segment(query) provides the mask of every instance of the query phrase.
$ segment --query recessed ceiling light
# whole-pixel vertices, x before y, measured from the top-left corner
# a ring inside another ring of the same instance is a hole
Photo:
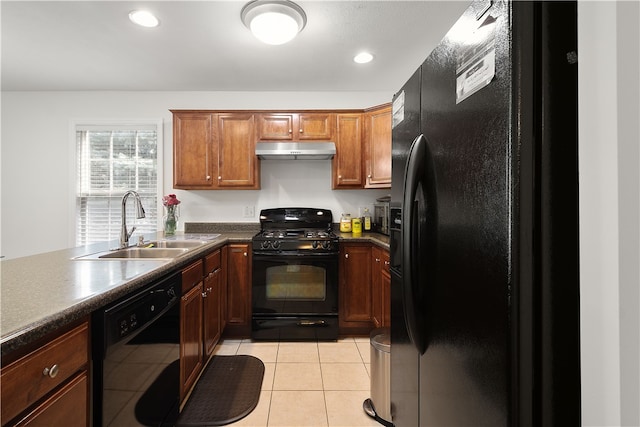
[[[152,28],[150,27],[155,27],[159,25],[159,20],[151,13],[147,11],[143,10],[136,10],[138,11],[133,11],[129,13],[129,19],[136,24],[142,26]]]
[[[358,54],[353,58],[354,62],[361,64],[367,63],[372,61],[373,57],[373,55],[367,52],[362,52]]]
[[[256,0],[248,3],[244,6],[241,12],[241,19],[245,26],[250,29],[254,36],[263,42],[268,44],[277,45],[283,44],[293,39],[306,25],[306,15],[303,9],[293,2],[286,0]]]

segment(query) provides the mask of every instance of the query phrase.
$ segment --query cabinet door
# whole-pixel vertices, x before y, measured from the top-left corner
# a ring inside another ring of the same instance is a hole
[[[174,179],[174,188],[195,189],[211,188],[214,184],[212,177],[212,142],[215,136],[215,122],[212,122],[214,115],[207,113],[174,113],[173,118]]]
[[[255,134],[254,115],[241,113],[218,114],[218,137],[216,142],[217,162],[217,187],[221,189],[259,189],[259,169],[257,158],[255,154]]]
[[[383,300],[382,275],[382,250],[375,246],[372,249],[372,320],[375,328],[382,327],[384,322],[383,315],[384,317]]]
[[[382,297],[382,314],[383,312],[382,321],[382,326],[386,327],[390,327],[391,323],[391,279],[389,271],[387,266],[387,270],[383,269],[381,277]],[[387,261],[382,261],[389,263],[388,258]]]
[[[391,133],[391,106],[365,113],[365,136],[364,140],[365,148],[365,163],[366,173],[365,188],[391,188],[391,148],[392,144]]]
[[[203,305],[204,325],[203,331],[204,335],[204,352],[207,357],[211,355],[216,345],[220,338],[221,331],[220,326],[220,282],[221,270],[219,268],[208,274],[204,281]]]
[[[289,141],[293,139],[294,119],[294,114],[260,114],[258,117],[258,140],[263,141]]]
[[[362,165],[361,124],[362,118],[361,114],[336,114],[336,154],[332,160],[333,171],[332,188],[336,189],[343,188],[363,188]]]
[[[372,306],[371,253],[371,244],[342,244],[340,254],[340,305],[339,322],[341,333],[367,333],[373,326]]]
[[[320,113],[300,113],[298,116],[298,140],[322,140],[327,141],[332,139],[335,119],[335,115],[328,113],[324,114]]]
[[[228,251],[227,276],[227,324],[226,328],[231,330],[231,335],[245,335],[250,332],[251,310],[251,271],[250,244],[241,243],[227,245]]]
[[[191,388],[194,384],[202,368],[203,362],[202,327],[203,318],[202,311],[202,291],[203,293],[202,283],[200,283],[182,296],[181,302],[180,347],[180,398],[181,403]]]

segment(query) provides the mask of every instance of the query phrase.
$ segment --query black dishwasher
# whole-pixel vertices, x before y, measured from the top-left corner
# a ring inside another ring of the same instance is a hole
[[[93,426],[169,426],[174,424],[179,412],[179,370],[180,314],[181,274],[177,272],[155,282],[93,313],[92,320],[93,370]]]

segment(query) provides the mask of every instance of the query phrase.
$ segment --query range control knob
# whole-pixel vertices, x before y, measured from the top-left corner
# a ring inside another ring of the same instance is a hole
[[[327,240],[328,241],[323,241],[322,244],[322,248],[325,249],[330,249],[331,247],[331,242]]]
[[[267,249],[271,246],[271,242],[266,240],[261,242],[261,249]]]
[[[280,241],[278,240],[276,240],[272,242],[272,246],[274,249],[278,249],[280,246]]]
[[[313,241],[312,244],[311,243],[313,249],[317,249],[319,245],[318,241]]]

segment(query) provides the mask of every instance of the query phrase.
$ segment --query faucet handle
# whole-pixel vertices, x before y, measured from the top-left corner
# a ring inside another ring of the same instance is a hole
[[[136,226],[133,226],[130,232],[127,232],[127,239],[130,238],[133,233],[136,229]]]

